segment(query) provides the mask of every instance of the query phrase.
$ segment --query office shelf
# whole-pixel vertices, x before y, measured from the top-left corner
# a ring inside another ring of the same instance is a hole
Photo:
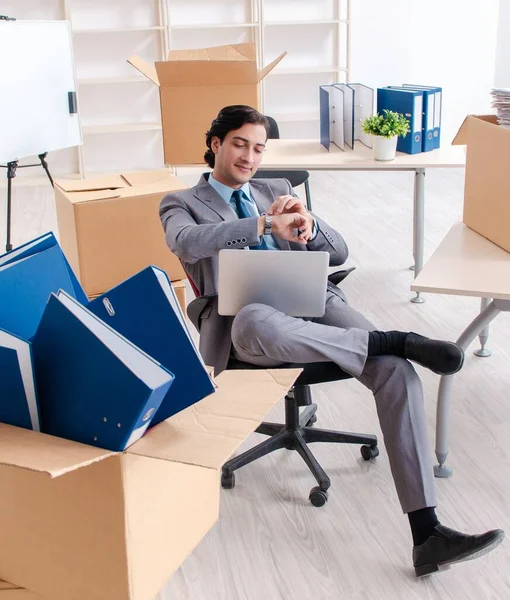
[[[127,123],[117,124],[91,125],[83,126],[82,129],[84,135],[94,135],[110,133],[116,133],[133,132],[146,131],[161,130],[161,122],[143,122],[141,123]]]
[[[140,32],[163,31],[165,30],[165,27],[159,26],[154,26],[150,27],[143,27],[121,28],[96,28],[73,29],[73,34],[87,34],[110,33],[121,33]]]
[[[281,68],[277,67],[268,75],[295,75],[304,74],[325,73],[329,73],[346,72],[345,68],[333,65],[328,66],[304,67],[299,67]]]
[[[85,74],[78,79],[78,104],[83,125],[83,145],[60,152],[54,165],[56,171],[69,171],[64,177],[85,177],[99,171],[128,171],[137,161],[137,153],[146,157],[144,164],[159,168],[162,161],[162,148],[158,138],[149,133],[161,131],[161,122],[129,122],[134,112],[125,110],[118,96],[126,90],[126,99],[136,93],[139,104],[138,119],[154,114],[152,83],[133,69],[132,74],[127,70],[125,60],[135,52],[150,61],[165,60],[169,50],[214,46],[231,43],[250,42],[255,43],[259,67],[268,64],[272,58],[287,49],[290,55],[260,83],[260,110],[284,123],[291,123],[296,132],[310,130],[307,124],[319,121],[318,85],[349,79],[349,0],[332,0],[321,2],[314,0],[300,0],[298,15],[291,0],[179,0],[138,0],[136,17],[126,12],[123,0],[112,0],[106,5],[95,2],[93,8],[71,0],[59,0],[60,18],[71,21],[75,45],[76,71]],[[24,183],[30,180],[46,186],[45,177],[19,177]],[[131,145],[137,132],[149,132],[147,136],[137,138],[138,148]],[[100,123],[108,118],[113,113],[120,123]],[[27,11],[23,18],[41,18],[39,13],[32,15]],[[118,113],[112,112],[110,100],[118,105]],[[115,88],[116,85],[142,84],[134,87]],[[55,14],[48,12],[48,18],[55,18]],[[293,15],[302,20],[289,20]],[[107,61],[108,75],[104,75]],[[102,96],[94,96],[96,89]]]
[[[135,76],[127,77],[114,77],[94,78],[90,78],[78,79],[77,82],[79,86],[99,85],[106,84],[113,84],[136,83],[150,83],[153,85],[146,77],[142,76]]]

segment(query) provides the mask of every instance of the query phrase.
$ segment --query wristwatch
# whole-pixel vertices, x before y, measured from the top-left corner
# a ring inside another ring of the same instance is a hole
[[[265,220],[264,235],[271,235],[272,231],[272,216],[265,214]]]

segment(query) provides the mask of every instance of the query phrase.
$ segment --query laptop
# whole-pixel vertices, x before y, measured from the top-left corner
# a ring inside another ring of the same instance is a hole
[[[273,307],[290,316],[305,317],[319,317],[324,315],[326,298],[329,257],[328,252],[233,250],[224,249],[219,252],[218,311],[220,315],[229,316],[236,315],[242,307],[252,303],[262,303]]]

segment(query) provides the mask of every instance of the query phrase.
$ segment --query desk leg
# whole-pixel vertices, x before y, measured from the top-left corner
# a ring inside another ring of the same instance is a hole
[[[414,204],[413,227],[413,245],[414,265],[415,277],[418,276],[423,267],[424,257],[424,224],[425,176],[425,169],[419,168],[415,170],[414,193]],[[417,292],[415,297],[410,300],[414,303],[423,303],[425,300],[420,296],[420,292]]]
[[[439,386],[438,395],[436,419],[436,446],[435,451],[438,462],[438,465],[434,467],[434,473],[436,477],[444,478],[452,476],[452,469],[444,465],[448,454],[448,425],[452,386],[453,386],[453,375],[441,377]],[[510,301],[498,301],[497,300],[489,303],[486,307],[471,323],[464,331],[458,339],[457,344],[465,351],[478,334],[503,310],[510,310]]]
[[[479,340],[481,345],[480,349],[473,351],[474,355],[478,357],[489,357],[492,353],[490,349],[486,348],[487,343],[489,335],[489,325],[480,332],[479,336]],[[491,298],[482,298],[481,303],[480,312],[483,312],[490,302]]]

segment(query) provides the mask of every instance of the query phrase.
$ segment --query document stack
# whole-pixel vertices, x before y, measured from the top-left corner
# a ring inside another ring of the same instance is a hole
[[[492,107],[496,109],[497,116],[499,125],[506,128],[510,128],[510,88],[495,88],[490,92],[493,98],[492,103]]]
[[[165,272],[154,267],[147,268],[92,302],[86,296],[53,234],[48,233],[0,257],[0,422],[115,451],[123,451],[140,438],[148,428],[171,416],[214,392],[215,386],[192,340],[171,284]]]

